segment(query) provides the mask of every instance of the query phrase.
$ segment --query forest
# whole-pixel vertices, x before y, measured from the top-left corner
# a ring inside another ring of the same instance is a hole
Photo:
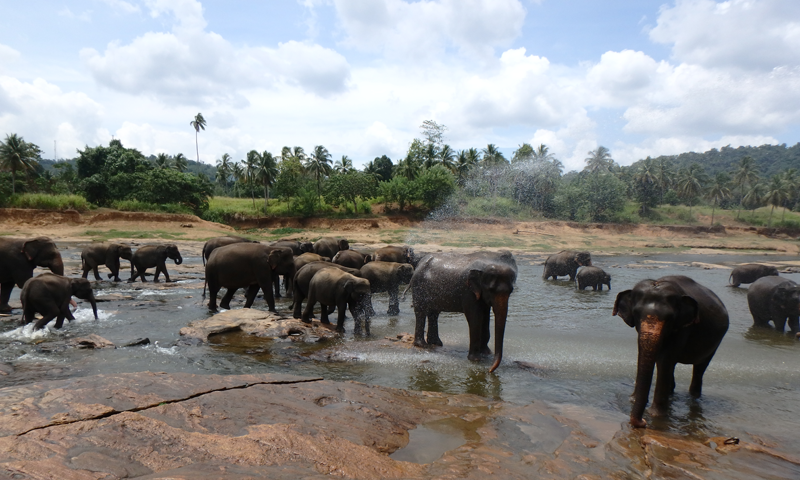
[[[455,150],[444,141],[447,127],[429,119],[420,126],[420,136],[411,141],[405,156],[396,162],[385,155],[372,159],[359,171],[347,155],[336,159],[320,144],[307,151],[301,146],[287,147],[276,153],[252,150],[238,161],[223,153],[214,166],[189,160],[183,153],[146,155],[114,138],[107,146],[84,147],[73,159],[57,161],[41,159],[41,149],[16,134],[7,134],[0,146],[0,206],[47,208],[48,202],[80,209],[103,207],[132,210],[196,213],[206,219],[225,222],[232,215],[369,215],[378,204],[382,211],[436,216],[497,216],[525,219],[549,218],[583,222],[646,222],[659,220],[659,205],[688,206],[690,218],[694,207],[711,208],[711,224],[718,209],[735,210],[737,220],[743,211],[769,206],[768,226],[773,224],[774,209],[782,209],[780,225],[787,210],[800,209],[800,144],[787,148],[785,144],[716,149],[643,159],[629,166],[620,166],[603,145],[587,153],[583,170],[564,172],[564,166],[546,145],[521,144],[507,159],[496,145]],[[200,114],[191,122],[197,134],[206,126]]]

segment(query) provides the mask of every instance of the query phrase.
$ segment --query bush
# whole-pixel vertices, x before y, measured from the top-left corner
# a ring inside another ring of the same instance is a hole
[[[22,194],[9,197],[7,204],[10,207],[16,208],[39,209],[61,211],[68,209],[73,209],[82,212],[86,211],[91,207],[84,197],[77,195],[61,195],[39,194]]]
[[[415,194],[416,193],[415,197],[422,201],[426,208],[433,209],[443,204],[447,199],[455,190],[455,178],[447,169],[440,165],[437,165],[424,171],[418,178],[413,181]]]
[[[521,209],[513,200],[503,197],[487,198],[478,197],[469,199],[467,204],[463,209],[463,213],[468,216],[478,217],[493,216],[506,217],[510,218],[519,215]]]
[[[137,200],[120,200],[112,202],[112,208],[122,211],[141,212],[158,212],[184,214],[193,214],[192,210],[185,206],[177,203],[163,204],[158,204],[146,202],[142,202]]]
[[[670,189],[665,193],[663,198],[663,202],[672,206],[677,206],[680,202],[679,196],[675,191]]]
[[[681,210],[677,212],[676,217],[677,219],[687,223],[695,223],[696,221],[695,215],[688,210]]]

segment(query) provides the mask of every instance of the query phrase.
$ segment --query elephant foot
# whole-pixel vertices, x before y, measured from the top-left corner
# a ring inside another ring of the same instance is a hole
[[[663,417],[667,415],[667,407],[654,404],[649,408],[649,412],[652,417]]]
[[[1,306],[0,307],[0,313],[7,314],[7,313],[11,313],[12,309],[12,308],[10,305],[6,304]]]
[[[282,298],[282,296],[281,295],[276,293],[274,296],[274,298]]]
[[[153,281],[153,283],[161,283],[161,281],[157,279],[155,279],[151,281]]]
[[[344,334],[345,333],[345,329],[342,327],[336,327],[335,331],[340,334]]]
[[[399,315],[400,312],[399,307],[395,307],[390,307],[387,312],[387,316],[388,315],[394,316]]]
[[[269,312],[277,314],[279,312],[274,308],[272,309],[267,310],[269,311]]]
[[[416,337],[413,343],[414,346],[422,348],[426,348],[429,347],[428,343],[423,339],[418,339]]]
[[[327,319],[323,319],[319,321],[321,322],[319,323],[329,325],[331,324],[329,320]]]
[[[220,304],[220,307],[221,309],[230,310],[230,305],[228,304]]]
[[[113,276],[113,274],[108,274],[108,277],[106,278],[111,279]],[[118,280],[119,279],[115,280],[118,281]],[[96,279],[99,280],[101,279]]]
[[[427,343],[432,346],[443,346],[443,344],[439,337],[438,336],[434,338],[429,337],[427,340]]]
[[[312,321],[309,317],[309,319],[303,318],[301,318],[301,320],[303,323],[310,324],[312,323]]]
[[[468,360],[475,362],[480,361],[483,357],[483,355],[479,353],[469,353],[468,356]]]
[[[480,354],[484,356],[490,356],[492,355],[492,351],[491,350],[488,346],[484,346],[480,351]]]
[[[640,418],[636,419],[638,418],[631,417],[630,420],[630,424],[635,428],[646,428],[648,423],[644,420]]]

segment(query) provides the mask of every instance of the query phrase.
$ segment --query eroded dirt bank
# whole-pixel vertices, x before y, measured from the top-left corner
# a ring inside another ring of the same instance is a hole
[[[490,401],[477,396],[405,391],[362,384],[276,374],[231,376],[143,373],[101,375],[0,389],[0,472],[13,478],[58,478],[62,479],[141,478],[316,478],[328,475],[360,479],[389,478],[644,478],[757,478],[760,471],[771,471],[770,478],[796,478],[800,473],[800,460],[773,452],[767,445],[750,444],[726,445],[724,437],[702,444],[651,431],[632,431],[625,426],[611,438],[600,438],[579,428],[580,419],[565,418],[537,401],[524,406]],[[396,460],[388,456],[409,443],[409,432],[426,425],[461,437],[462,444],[427,465]]]

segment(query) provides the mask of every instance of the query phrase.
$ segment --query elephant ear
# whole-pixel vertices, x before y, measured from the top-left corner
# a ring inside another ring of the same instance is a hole
[[[633,317],[631,299],[632,290],[625,290],[617,295],[612,314],[612,316],[620,316],[628,326],[635,327],[635,321]]]
[[[36,256],[38,254],[40,241],[38,237],[35,239],[24,241],[21,251],[26,257],[28,261],[32,261]]]
[[[697,301],[691,297],[685,295],[681,297],[680,312],[680,317],[688,321],[682,326],[687,326],[699,323],[700,320],[699,315],[699,306]]]
[[[371,255],[364,255],[364,264],[366,264],[372,261],[372,259]]]
[[[112,244],[107,248],[107,252],[105,262],[106,265],[114,265],[119,255],[120,245]]]
[[[482,288],[481,287],[483,274],[482,270],[474,269],[470,271],[468,277],[467,284],[470,289],[475,296],[476,300],[480,300]]]
[[[272,270],[275,270],[280,263],[281,259],[281,256],[279,251],[278,250],[274,250],[269,253],[268,258],[268,262]]]

